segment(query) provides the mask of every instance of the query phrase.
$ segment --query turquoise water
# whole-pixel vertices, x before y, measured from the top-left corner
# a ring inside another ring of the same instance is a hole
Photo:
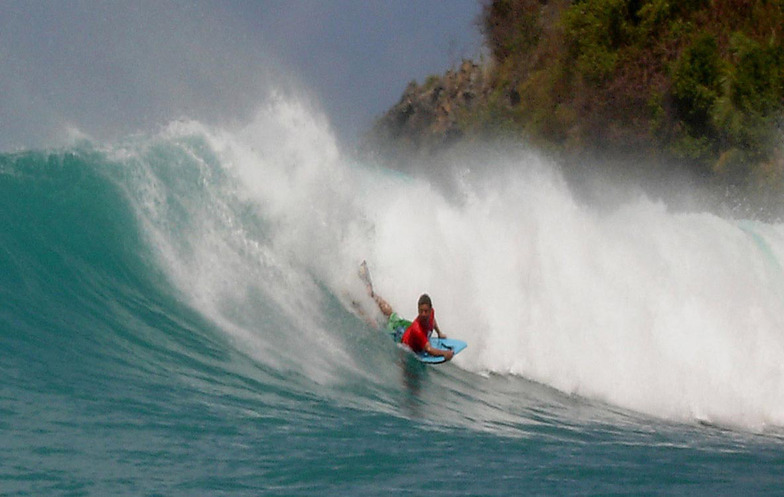
[[[82,143],[63,150],[25,151],[0,155],[0,430],[0,495],[360,495],[778,495],[784,470],[782,388],[781,226],[749,223],[738,224],[705,214],[673,215],[663,205],[639,199],[607,216],[573,202],[557,176],[535,173],[504,189],[492,178],[467,185],[460,198],[445,198],[431,184],[346,160],[318,125],[284,105],[246,129],[229,132],[181,122],[156,135],[109,145]],[[434,368],[418,364],[367,323],[355,308],[376,319],[354,274],[360,259],[368,258],[376,285],[403,313],[424,288],[433,295],[442,329],[471,345],[455,362]],[[412,198],[427,198],[425,221]]]

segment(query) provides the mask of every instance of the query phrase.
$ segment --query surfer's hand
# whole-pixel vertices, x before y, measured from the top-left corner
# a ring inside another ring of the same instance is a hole
[[[445,359],[448,361],[452,359],[454,355],[454,352],[451,350],[447,350],[444,355]]]

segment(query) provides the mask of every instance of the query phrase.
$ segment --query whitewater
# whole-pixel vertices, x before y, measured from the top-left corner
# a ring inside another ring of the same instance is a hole
[[[63,149],[13,152],[0,155],[1,233],[0,244],[0,363],[4,460],[0,481],[3,495],[342,495],[691,494],[775,493],[781,472],[784,416],[784,228],[778,223],[726,218],[701,209],[675,209],[640,192],[600,207],[582,199],[552,161],[534,151],[513,151],[453,161],[448,185],[435,181],[423,162],[404,174],[346,153],[335,140],[325,117],[298,99],[276,95],[263,105],[251,122],[228,127],[181,120],[154,132],[103,144],[82,136]],[[373,325],[382,319],[356,273],[362,259],[369,263],[376,289],[402,316],[414,316],[419,294],[431,294],[442,331],[470,346],[446,366],[426,367],[413,362]]]

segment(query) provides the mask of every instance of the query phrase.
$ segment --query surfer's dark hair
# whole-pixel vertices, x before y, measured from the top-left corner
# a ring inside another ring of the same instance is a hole
[[[432,302],[430,297],[426,294],[422,294],[419,298],[418,302],[418,306],[422,306],[420,305],[426,304],[432,308]]]

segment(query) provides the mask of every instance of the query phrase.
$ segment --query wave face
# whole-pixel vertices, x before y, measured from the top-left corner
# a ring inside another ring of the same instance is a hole
[[[512,488],[538,492],[595,490],[598,481],[626,481],[623,488],[659,488],[700,475],[706,491],[720,487],[729,463],[740,476],[754,466],[761,491],[782,471],[774,456],[784,419],[784,232],[781,225],[728,220],[706,213],[677,213],[642,196],[602,210],[578,201],[552,164],[531,153],[457,163],[452,189],[345,158],[322,118],[296,102],[274,98],[247,127],[229,130],[178,121],[159,133],[112,144],[80,143],[66,150],[19,152],[0,156],[0,373],[9,468],[4,476],[15,496],[47,491],[108,494],[230,492],[236,495],[277,488],[293,495],[319,489],[369,496],[407,487],[396,474],[422,469],[438,473],[437,453],[448,451],[452,472],[435,477],[455,491],[468,488],[457,476],[474,468],[478,457],[507,477],[491,486],[471,487],[476,495],[507,495]],[[356,276],[357,263],[367,259],[378,291],[403,315],[413,315],[419,293],[432,295],[442,330],[470,345],[451,365],[427,370],[413,363],[365,320],[380,318]],[[565,480],[558,478],[560,449],[574,450],[576,468],[590,467],[599,457],[633,466],[636,458],[659,457],[676,466],[695,455],[705,455],[703,466],[679,468],[681,479],[653,468],[634,482],[600,471]],[[720,436],[694,422],[740,429]],[[531,479],[532,456],[550,478]],[[409,459],[378,449],[398,444]],[[724,454],[755,453],[743,464]],[[217,461],[222,476],[207,472]]]

